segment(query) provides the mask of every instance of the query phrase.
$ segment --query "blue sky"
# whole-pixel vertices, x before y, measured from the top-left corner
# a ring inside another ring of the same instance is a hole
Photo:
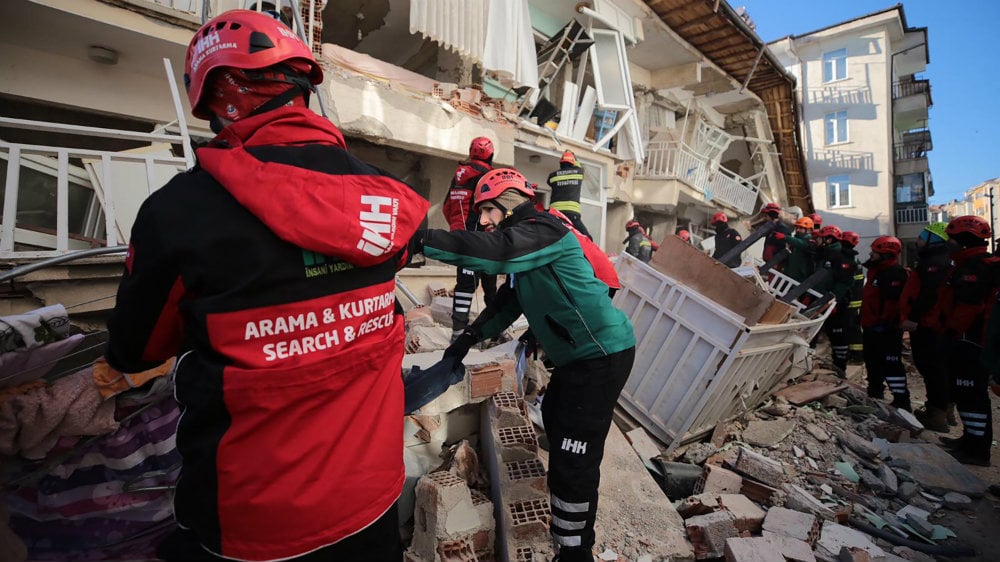
[[[941,0],[913,0],[902,3],[909,27],[927,27],[931,61],[922,77],[931,81],[933,106],[930,110],[929,122],[934,148],[928,156],[936,194],[930,201],[936,204],[962,197],[964,190],[1000,175],[1000,142],[995,131],[1000,120],[1000,41],[996,28],[1000,21],[1000,0],[945,1]],[[733,9],[744,5],[755,23],[758,35],[767,42],[789,35],[798,35],[894,6],[896,2],[867,0],[816,1],[798,0],[728,0]]]

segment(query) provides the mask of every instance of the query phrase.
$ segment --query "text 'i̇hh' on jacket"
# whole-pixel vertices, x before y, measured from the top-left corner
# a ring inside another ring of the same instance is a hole
[[[198,150],[200,167],[178,175],[144,202],[136,219],[115,312],[109,322],[111,366],[125,372],[138,372],[177,354],[176,395],[183,411],[176,441],[184,461],[175,497],[175,516],[180,526],[194,530],[207,548],[230,559],[273,560],[297,556],[334,543],[368,526],[395,504],[405,479],[402,455],[403,389],[400,375],[404,330],[393,276],[405,260],[407,243],[427,212],[428,203],[405,184],[348,154],[342,134],[327,120],[303,108],[281,108],[231,124],[209,146]]]
[[[627,316],[611,304],[607,285],[596,277],[593,268],[584,256],[576,236],[555,217],[526,203],[516,207],[513,215],[504,220],[498,232],[450,232],[429,230],[424,240],[424,253],[426,257],[489,274],[505,273],[512,276],[513,290],[507,283],[497,294],[498,312],[480,325],[482,339],[495,337],[523,313],[542,347],[555,365],[560,366],[579,360],[604,356],[633,347],[635,343],[633,328]]]

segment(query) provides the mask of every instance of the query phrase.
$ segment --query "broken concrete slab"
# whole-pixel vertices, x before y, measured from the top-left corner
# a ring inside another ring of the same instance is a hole
[[[801,541],[776,535],[772,536],[744,538],[730,538],[726,540],[725,556],[726,562],[814,562],[816,559],[809,545]]]
[[[779,487],[785,480],[785,476],[783,464],[743,447],[740,447],[738,456],[732,468],[739,473],[759,481],[770,486]]]
[[[843,431],[837,434],[837,438],[841,445],[856,453],[864,458],[871,459],[879,459],[880,449],[872,443],[860,437],[852,432],[847,431]]]
[[[764,531],[804,541],[811,545],[817,540],[819,533],[818,520],[814,515],[776,506],[768,510],[762,525]]]
[[[874,559],[884,557],[885,553],[880,547],[876,545],[872,538],[861,532],[848,527],[827,521],[823,524],[817,546],[821,546],[831,553],[839,553],[842,547],[857,548],[864,550]]]
[[[709,464],[705,464],[703,470],[701,477],[694,487],[697,493],[717,494],[728,493],[739,493],[742,487],[743,479],[739,474],[719,466]]]
[[[798,406],[821,399],[826,396],[846,389],[849,386],[841,384],[839,385],[821,381],[812,381],[789,386],[773,393],[774,396],[779,396],[786,399],[791,404]]]
[[[647,471],[618,427],[613,423],[605,443],[604,457],[601,464],[600,502],[595,527],[599,544],[606,544],[615,541],[623,544],[627,537],[613,537],[608,534],[611,529],[656,529],[656,533],[649,533],[643,536],[643,552],[651,555],[654,560],[666,560],[687,561],[695,559],[692,546],[687,542],[684,521]]]
[[[905,459],[910,465],[909,473],[924,489],[940,494],[955,492],[974,498],[980,497],[986,492],[988,485],[938,446],[924,443],[891,443],[889,447],[890,453],[893,458]]]
[[[818,425],[814,423],[807,423],[805,426],[805,430],[820,442],[825,442],[830,439],[830,435],[822,428]]]
[[[765,448],[773,448],[793,432],[796,426],[795,420],[780,419],[769,421],[752,421],[743,432],[743,441],[752,445]]]
[[[701,465],[719,449],[714,444],[710,442],[704,443],[695,443],[688,447],[682,458],[684,462],[697,465]]]
[[[765,512],[745,496],[738,494],[720,494],[718,499],[721,508],[733,514],[736,528],[742,532],[759,533],[765,516]]]
[[[810,493],[802,488],[793,484],[783,484],[782,489],[786,495],[785,504],[788,508],[799,511],[813,514],[822,519],[830,520],[834,518],[834,514],[832,510],[824,505]]]
[[[899,481],[894,471],[885,464],[880,466],[877,474],[884,484],[887,493],[894,496],[898,491]]]
[[[944,506],[950,510],[963,510],[970,509],[973,501],[966,495],[954,492],[949,492],[943,495]]]
[[[624,435],[647,468],[655,468],[655,464],[650,459],[659,455],[661,452],[660,448],[649,435],[644,428],[639,427],[625,433]]]
[[[898,486],[897,497],[905,501],[909,500],[918,494],[920,490],[919,486],[913,482],[904,482]]]

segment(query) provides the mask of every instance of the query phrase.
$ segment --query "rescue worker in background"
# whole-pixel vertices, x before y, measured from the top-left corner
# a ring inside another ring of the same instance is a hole
[[[834,365],[842,369],[846,368],[847,354],[849,348],[845,326],[846,319],[841,311],[839,317],[837,308],[842,310],[849,298],[854,272],[853,266],[846,258],[841,245],[842,231],[834,225],[828,225],[818,230],[818,235],[815,239],[817,260],[817,271],[826,270],[828,274],[812,288],[821,294],[832,293],[837,307],[824,323],[823,330],[830,342]]]
[[[775,255],[786,247],[785,238],[790,237],[793,232],[781,221],[781,207],[776,203],[768,203],[762,208],[761,213],[766,216],[768,221],[775,224],[775,228],[766,236],[763,248],[762,259],[765,263],[770,261]],[[783,269],[782,264],[778,264],[775,268],[782,272]]]
[[[858,234],[852,231],[843,231],[841,243],[845,257],[853,267],[854,273],[848,301],[849,317],[847,328],[848,350],[848,361],[852,363],[863,363],[863,335],[861,325],[861,311],[865,273],[857,258],[858,254],[856,248],[860,242],[860,238]]]
[[[950,399],[951,385],[941,363],[938,315],[934,309],[938,296],[938,292],[943,285],[951,266],[951,261],[946,222],[936,222],[925,227],[916,240],[918,259],[915,269],[910,272],[900,300],[901,328],[909,333],[913,361],[925,384],[927,398],[924,407],[913,413],[928,430],[939,432],[949,432],[949,426],[958,424],[953,413],[954,406]]]
[[[580,241],[556,217],[535,208],[531,201],[534,193],[524,176],[513,169],[497,169],[481,178],[475,192],[475,204],[487,232],[448,232],[430,229],[422,237],[423,253],[429,258],[493,273],[507,273],[510,281],[501,288],[496,299],[444,354],[462,359],[477,341],[498,335],[523,313],[549,360],[555,365],[542,405],[544,427],[550,444],[548,480],[552,514],[550,530],[558,546],[560,562],[593,561],[594,525],[597,509],[601,462],[615,404],[631,370],[635,351],[634,330],[627,316],[612,305],[606,285],[595,277],[594,271],[581,250]]]
[[[685,242],[689,244],[691,244],[691,239],[689,231],[683,229],[678,231],[677,235]]]
[[[988,251],[991,229],[986,220],[978,216],[966,215],[951,220],[946,228],[953,264],[940,291],[937,306],[943,331],[944,367],[952,384],[952,398],[956,405],[963,429],[963,435],[957,439],[941,438],[942,442],[951,449],[952,455],[962,463],[989,466],[991,445],[993,437],[991,405],[988,390],[990,373],[980,362],[990,304],[995,303],[1000,265],[1000,258],[990,256]]]
[[[402,557],[396,502],[403,488],[403,385],[399,374],[405,345],[402,310],[395,298],[395,272],[405,265],[409,240],[424,219],[429,203],[404,183],[349,154],[341,132],[329,120],[308,110],[308,94],[324,77],[309,48],[281,23],[258,12],[234,9],[208,21],[189,43],[184,79],[193,115],[209,120],[219,135],[197,152],[198,167],[178,175],[144,201],[136,218],[114,312],[108,322],[107,360],[112,368],[128,373],[142,372],[176,355],[175,395],[182,411],[175,440],[183,461],[174,499],[175,531],[159,546],[158,557],[168,560],[282,560],[315,559],[400,561]],[[364,222],[369,215],[385,216],[386,230],[374,231]],[[205,50],[208,37],[231,48]]]
[[[469,149],[469,160],[458,163],[442,209],[452,231],[478,230],[478,216],[472,211],[473,190],[479,178],[493,169],[494,144],[488,137],[477,137],[471,141]],[[471,308],[478,285],[482,285],[485,305],[491,303],[497,291],[497,279],[495,275],[487,275],[465,268],[457,268],[452,311],[452,342],[467,328]]]
[[[592,240],[592,237],[581,219],[581,208],[580,199],[584,176],[584,172],[572,151],[566,150],[560,158],[560,169],[551,172],[547,179],[547,183],[551,189],[550,207],[559,211],[571,220],[575,228]]]
[[[819,232],[822,227],[823,223],[822,216],[817,213],[812,213],[807,215],[813,222],[814,226],[814,230],[812,234],[814,239],[819,239]]]
[[[807,217],[803,217],[796,220],[794,227],[794,236],[788,237],[780,232],[775,235],[775,239],[789,248],[790,252],[783,271],[785,275],[799,282],[804,280],[814,273],[815,269],[817,248],[812,240],[813,222]]]
[[[712,216],[711,220],[711,224],[715,230],[714,241],[715,239],[715,247],[712,257],[717,260],[736,246],[742,241],[741,235],[734,229],[729,227],[727,215],[721,211]],[[733,268],[741,266],[741,256],[737,255],[729,259],[725,264],[728,267]]]
[[[867,281],[863,289],[862,316],[863,340],[868,396],[878,399],[884,399],[884,386],[888,385],[893,397],[892,406],[909,411],[911,407],[905,369],[901,361],[902,347],[902,331],[900,325],[900,298],[909,273],[898,261],[902,248],[900,239],[890,236],[881,236],[872,241],[869,259],[864,264],[867,269]]]
[[[628,234],[627,238],[622,242],[626,244],[625,252],[635,257],[644,263],[648,263],[651,259],[653,250],[653,244],[638,221],[632,220],[626,224],[626,229]]]

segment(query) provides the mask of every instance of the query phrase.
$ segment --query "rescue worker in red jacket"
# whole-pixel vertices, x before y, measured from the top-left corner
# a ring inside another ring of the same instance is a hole
[[[860,242],[860,237],[856,232],[843,230],[841,244],[846,260],[853,266],[853,275],[847,307],[849,309],[848,314],[847,336],[848,344],[848,361],[854,363],[863,363],[863,338],[861,324],[861,312],[863,289],[865,282],[865,273],[857,258],[858,254],[856,248]]]
[[[406,263],[408,242],[427,214],[428,202],[404,183],[351,155],[338,128],[308,109],[308,94],[324,75],[308,47],[280,22],[257,12],[236,9],[213,18],[197,31],[187,50],[184,76],[193,115],[210,121],[218,136],[197,152],[198,166],[178,175],[146,199],[136,217],[114,311],[108,323],[107,361],[121,372],[140,372],[176,355],[175,395],[182,411],[175,442],[183,460],[173,505],[177,528],[161,545],[157,555],[166,560],[369,560],[402,561],[396,504],[405,479],[402,450],[404,392],[400,371],[404,348],[402,310],[395,298],[395,273]]]
[[[469,160],[458,163],[442,209],[452,231],[479,231],[478,217],[472,210],[473,190],[480,177],[493,169],[494,144],[488,137],[477,137],[471,141],[469,149]],[[452,341],[460,335],[468,325],[471,307],[474,299],[477,286],[482,285],[485,304],[491,303],[497,292],[497,277],[459,267],[456,272],[456,284],[454,290],[452,314]]]
[[[765,238],[762,255],[762,261],[768,262],[779,252],[785,249],[786,245],[785,238],[791,237],[792,231],[781,221],[781,207],[776,203],[766,203],[760,212],[767,217],[767,221],[774,223],[775,227]],[[775,268],[780,271],[783,269],[780,264]]]
[[[950,398],[950,383],[943,369],[940,354],[940,327],[934,306],[951,266],[950,249],[948,245],[947,223],[939,222],[926,226],[917,238],[918,259],[915,269],[910,273],[901,297],[900,308],[902,329],[909,332],[913,361],[925,384],[927,400],[924,407],[913,413],[928,430],[946,433],[957,421],[948,422],[953,408]]]
[[[990,372],[980,362],[991,303],[995,302],[997,287],[997,271],[1000,266],[1000,258],[990,256],[987,245],[992,233],[989,223],[979,216],[966,215],[951,220],[946,229],[952,251],[953,268],[949,272],[939,293],[938,306],[943,334],[944,364],[952,385],[952,393],[963,428],[963,435],[955,440],[942,437],[941,441],[951,448],[953,456],[963,463],[989,466],[991,445],[993,437],[991,404],[988,392]]]
[[[814,227],[813,236],[814,240],[819,238],[819,232],[822,228],[823,224],[823,220],[822,216],[817,213],[812,213],[806,216],[813,221]]]
[[[560,168],[550,173],[547,179],[547,183],[551,189],[550,207],[557,210],[570,219],[575,228],[589,238],[593,239],[582,220],[580,199],[584,178],[584,171],[572,151],[566,150],[560,158]]]
[[[738,231],[728,226],[728,216],[722,212],[718,212],[711,217],[711,223],[716,232],[714,237],[715,243],[715,247],[712,257],[718,260],[741,242],[742,238]],[[728,267],[733,268],[741,266],[741,256],[737,255],[729,259],[725,264]]]
[[[864,264],[868,269],[867,280],[863,292],[861,321],[863,330],[865,363],[868,381],[867,393],[870,397],[883,399],[886,383],[893,396],[892,406],[909,411],[911,407],[905,369],[901,361],[902,347],[902,331],[900,327],[899,311],[900,297],[909,272],[897,262],[902,249],[900,239],[890,236],[881,236],[872,241],[869,260]]]

